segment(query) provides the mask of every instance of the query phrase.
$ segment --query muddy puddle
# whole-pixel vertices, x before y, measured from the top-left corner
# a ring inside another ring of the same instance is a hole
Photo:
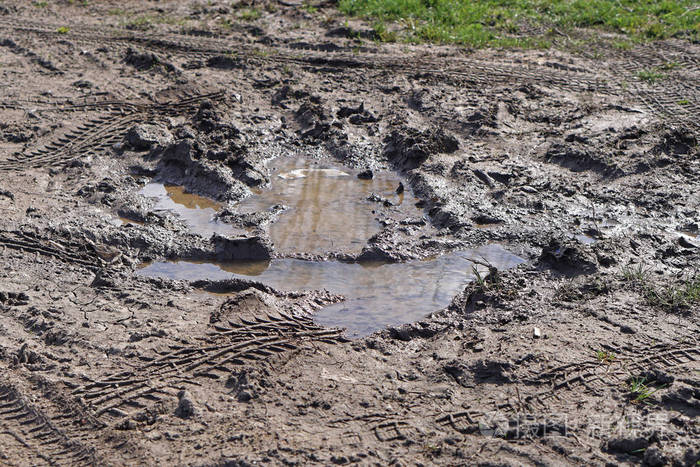
[[[421,217],[422,213],[415,205],[416,199],[406,190],[397,190],[401,182],[396,175],[386,172],[376,172],[370,180],[356,177],[359,172],[342,166],[319,162],[304,158],[282,157],[271,162],[272,173],[270,186],[255,191],[254,195],[242,201],[237,207],[238,213],[249,213],[265,211],[276,205],[282,205],[287,209],[279,215],[277,220],[269,225],[269,234],[277,251],[284,254],[297,252],[320,253],[327,251],[343,251],[359,252],[370,237],[379,232],[381,227],[377,217],[378,210],[399,210],[407,216]]]
[[[375,172],[371,179],[357,177],[358,171],[341,166],[302,158],[282,157],[271,162],[272,174],[269,186],[255,189],[250,197],[231,207],[236,214],[245,215],[269,211],[282,205],[283,211],[266,228],[278,254],[321,253],[332,251],[359,253],[369,238],[381,231],[381,225],[377,217],[380,210],[400,212],[402,217],[420,218],[424,213],[414,205],[417,201],[397,176],[388,172]],[[192,232],[208,237],[215,233],[223,235],[241,234],[246,231],[216,220],[216,213],[224,206],[208,198],[185,192],[184,187],[150,182],[138,194],[157,200],[154,211],[169,211],[185,221]]]
[[[215,214],[221,208],[221,204],[207,198],[186,192],[184,187],[151,182],[138,192],[143,196],[157,200],[153,211],[168,211],[174,214],[184,221],[192,232],[208,237],[215,233],[223,235],[230,235],[235,232],[232,226],[215,220]]]
[[[316,262],[293,259],[278,259],[267,262],[240,262],[220,264],[182,261],[153,263],[137,272],[141,275],[183,280],[207,279],[216,280],[235,278],[253,279],[283,291],[324,289],[346,297],[346,301],[323,308],[315,315],[314,320],[324,326],[346,328],[348,337],[361,337],[390,325],[398,325],[418,320],[433,312],[448,306],[455,295],[462,291],[466,284],[474,278],[470,258],[486,260],[500,269],[506,269],[523,262],[521,258],[494,244],[474,250],[455,252],[431,260],[402,263],[368,263]]]

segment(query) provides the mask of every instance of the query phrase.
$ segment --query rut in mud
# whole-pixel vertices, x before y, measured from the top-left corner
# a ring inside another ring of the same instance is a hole
[[[35,6],[14,2],[0,8],[0,72],[3,82],[0,137],[0,463],[14,465],[188,464],[199,465],[393,463],[406,459],[423,464],[602,464],[693,465],[700,457],[696,441],[700,406],[698,298],[700,207],[698,44],[677,40],[635,45],[629,50],[466,50],[445,46],[378,44],[341,32],[367,26],[353,21],[346,27],[327,5],[328,22],[317,21],[307,10],[281,4],[257,23],[212,27],[231,5],[190,2],[126,3],[123,8],[169,18],[144,32],[101,4]],[[647,70],[664,70],[660,82],[643,79]]]

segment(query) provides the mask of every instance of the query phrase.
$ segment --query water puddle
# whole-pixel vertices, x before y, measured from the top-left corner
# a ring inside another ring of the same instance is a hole
[[[208,237],[215,233],[226,235],[232,234],[234,229],[230,225],[213,220],[216,212],[221,208],[221,204],[204,197],[185,192],[183,187],[153,182],[146,185],[139,193],[144,196],[156,199],[155,211],[168,211],[174,213],[186,223],[192,232]]]
[[[422,218],[422,211],[415,206],[416,200],[403,186],[398,176],[385,172],[378,172],[370,179],[356,177],[359,171],[327,163],[323,164],[304,158],[281,157],[272,162],[274,168],[269,187],[254,189],[254,194],[239,203],[235,208],[237,214],[249,214],[268,211],[273,207],[281,205],[287,208],[266,228],[279,254],[308,253],[322,253],[330,251],[341,251],[358,254],[369,238],[381,230],[381,225],[377,218],[378,210],[401,210],[401,217]],[[208,237],[215,233],[228,235],[244,233],[230,225],[215,220],[215,213],[222,208],[221,204],[204,197],[185,192],[183,187],[152,182],[147,185],[138,193],[156,200],[155,210],[170,211],[184,220],[192,232]]]
[[[574,238],[584,244],[592,244],[598,241],[594,238],[588,235],[584,234],[576,234],[578,235],[574,235]]]
[[[269,187],[256,190],[254,195],[242,201],[237,207],[238,213],[249,213],[269,210],[272,206],[283,205],[288,208],[269,227],[269,234],[277,251],[283,254],[300,252],[315,253],[346,250],[358,253],[370,238],[382,228],[375,215],[379,209],[400,209],[408,217],[421,217],[422,213],[415,205],[416,200],[409,192],[399,188],[400,180],[397,176],[384,172],[376,172],[371,180],[357,178],[358,171],[330,164],[321,164],[305,158],[293,158],[283,157],[272,162],[274,168]]]
[[[242,262],[218,264],[186,261],[151,263],[137,272],[141,275],[186,280],[208,279],[219,280],[234,278],[252,279],[283,291],[324,289],[346,297],[346,301],[323,308],[313,319],[323,326],[346,328],[348,337],[361,337],[390,325],[394,326],[418,320],[433,312],[448,306],[452,299],[474,278],[470,258],[486,260],[499,269],[507,269],[525,261],[498,245],[489,245],[479,249],[448,254],[432,260],[390,264],[378,262],[368,263],[315,262],[292,259],[280,259],[262,262]]]

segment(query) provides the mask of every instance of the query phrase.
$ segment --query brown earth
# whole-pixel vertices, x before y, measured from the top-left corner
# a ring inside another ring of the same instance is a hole
[[[50,2],[44,9],[25,1],[0,4],[0,252],[0,465],[138,465],[363,464],[530,465],[591,464],[697,465],[700,454],[700,334],[698,298],[684,292],[700,266],[699,45],[672,40],[621,51],[591,44],[586,52],[482,50],[372,43],[366,24],[341,19],[328,4],[312,14],[288,2],[259,4],[263,17],[253,22],[238,21],[230,2]],[[352,168],[395,171],[420,203],[428,222],[401,222],[400,211],[377,209],[384,226],[358,253],[342,248],[313,255],[285,251],[283,256],[318,259],[406,261],[497,242],[528,261],[469,286],[447,307],[419,321],[354,340],[312,322],[314,311],[341,298],[328,291],[285,293],[253,281],[173,281],[136,275],[140,262],[171,259],[213,260],[280,258],[265,233],[273,212],[242,219],[223,207],[221,219],[254,228],[247,238],[203,237],[191,233],[174,215],[156,211],[138,191],[153,177],[230,206],[269,182],[271,160],[281,154],[302,155]],[[668,68],[663,79],[650,84],[637,73],[655,67]]]

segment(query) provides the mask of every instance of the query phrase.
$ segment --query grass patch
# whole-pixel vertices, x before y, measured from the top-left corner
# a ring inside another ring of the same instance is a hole
[[[628,382],[631,400],[635,403],[653,404],[652,398],[653,394],[664,388],[664,386],[654,387],[647,384],[647,379],[644,377],[639,377],[635,378],[631,378]]]
[[[67,34],[70,30],[70,28],[65,26],[60,26],[62,27],[57,28],[57,33],[62,34]]]
[[[630,264],[622,268],[621,273],[623,279],[628,282],[632,282],[645,283],[647,279],[648,275],[648,270],[642,263],[635,265]]]
[[[678,283],[659,288],[646,287],[644,293],[646,299],[651,305],[660,307],[670,311],[685,310],[693,306],[700,305],[700,275]]]
[[[700,36],[700,11],[695,0],[482,0],[478,1],[462,0],[339,0],[339,10],[346,15],[365,18],[376,24],[388,26],[403,40],[410,42],[430,42],[460,44],[479,47],[492,46],[546,46],[552,33],[560,35],[579,27],[592,28],[623,34],[635,41],[681,36],[696,39]],[[533,28],[544,32],[533,35]]]
[[[596,357],[600,363],[611,363],[615,361],[616,357],[614,353],[602,350],[598,350],[596,353]]]
[[[637,73],[637,77],[642,80],[652,84],[665,78],[666,74],[662,72],[657,69],[650,70],[642,70]]]
[[[301,7],[301,9],[312,15],[318,12],[318,8],[309,3],[304,2]]]
[[[260,10],[252,8],[247,8],[241,10],[238,14],[238,18],[244,21],[254,21],[260,18],[261,14]]]
[[[640,264],[635,266],[629,265],[621,269],[621,278],[625,281],[634,284],[641,294],[650,305],[664,309],[668,311],[682,311],[700,305],[700,276],[697,272],[693,275],[683,280],[666,285],[661,286],[657,285],[649,278],[648,269]]]

